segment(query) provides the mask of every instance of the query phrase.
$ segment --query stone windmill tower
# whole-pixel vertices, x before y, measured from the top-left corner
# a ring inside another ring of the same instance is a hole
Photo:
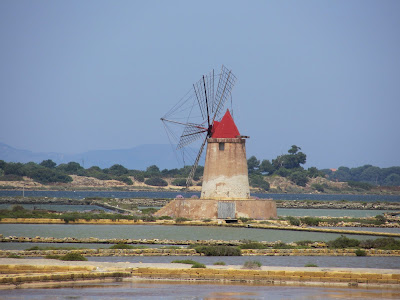
[[[257,219],[267,219],[271,217],[276,217],[276,206],[274,201],[265,199],[251,199],[250,195],[245,143],[247,136],[242,136],[239,132],[229,110],[227,110],[222,118],[218,120],[223,111],[224,106],[231,94],[236,78],[231,71],[222,66],[217,90],[214,96],[214,74],[213,70],[208,76],[203,76],[199,82],[193,85],[194,89],[193,103],[188,106],[191,113],[194,107],[198,107],[198,113],[202,118],[196,122],[192,120],[185,122],[173,120],[168,116],[161,118],[164,124],[183,125],[184,129],[179,139],[177,149],[181,149],[199,139],[203,140],[187,181],[188,187],[191,183],[204,148],[207,143],[202,187],[200,199],[175,199],[155,214],[159,216],[183,217],[193,219],[214,219],[235,220],[241,217]],[[175,106],[173,111],[185,111],[183,107],[191,98],[191,96],[179,106]]]
[[[250,195],[247,163],[245,145],[245,136],[241,136],[228,109],[220,122],[215,121],[211,137],[207,141],[207,147],[201,195],[201,199],[249,199]]]

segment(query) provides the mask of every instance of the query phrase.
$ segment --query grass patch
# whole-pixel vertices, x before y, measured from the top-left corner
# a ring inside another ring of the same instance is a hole
[[[59,259],[62,257],[59,255],[46,255],[45,258],[48,259]]]
[[[111,249],[134,249],[134,247],[130,245],[126,244],[114,244],[116,245],[112,245],[112,246],[108,248]]]
[[[86,258],[82,255],[78,253],[68,253],[68,254],[61,256],[59,259],[63,261],[87,261],[87,258]]]
[[[262,265],[259,261],[246,261],[243,266],[243,268],[248,269],[260,269]]]
[[[193,260],[175,260],[170,263],[177,263],[190,264],[193,266],[190,268],[206,268],[206,266],[204,264],[197,262]]]
[[[194,249],[195,249],[197,253],[199,253],[203,254],[207,256],[241,256],[241,252],[240,248],[233,246],[195,246]]]
[[[328,242],[328,247],[333,248],[345,248],[358,247],[360,243],[360,241],[355,239],[350,239],[343,235],[340,235],[342,236],[334,240]]]
[[[358,248],[355,252],[356,256],[366,256],[367,255],[365,250],[359,249]]]
[[[153,214],[159,210],[155,208],[145,208],[140,210],[143,212],[141,213],[146,214]]]
[[[226,265],[226,263],[222,261],[218,261],[213,264],[214,265]]]
[[[267,246],[261,243],[253,241],[249,242],[248,242],[239,246],[240,249],[264,249],[268,248]]]
[[[170,263],[178,263],[189,264],[193,264],[197,263],[197,262],[193,260],[189,260],[190,259],[186,260],[175,260]]]
[[[285,220],[289,221],[290,225],[295,226],[300,226],[300,221],[299,219],[292,216],[289,216],[285,218],[287,219]]]
[[[206,268],[206,266],[204,264],[197,262],[193,264],[191,268]]]
[[[309,264],[305,264],[304,267],[318,267],[318,265],[311,263],[307,263]]]
[[[176,223],[181,223],[186,221],[190,221],[192,220],[187,218],[181,217],[179,217],[175,219]]]

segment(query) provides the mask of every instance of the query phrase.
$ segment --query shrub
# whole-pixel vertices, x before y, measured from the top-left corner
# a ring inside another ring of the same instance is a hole
[[[366,240],[360,242],[359,246],[363,248],[368,249],[374,248],[388,250],[400,250],[400,241],[390,237],[391,238],[380,238],[373,240],[370,239]]]
[[[181,217],[179,217],[175,219],[176,223],[181,223],[186,221],[190,221],[192,220],[187,218]]]
[[[150,178],[146,180],[145,179],[145,184],[153,186],[168,186],[168,184],[164,179],[157,177],[154,177]]]
[[[132,179],[126,176],[121,176],[116,179],[118,180],[125,183],[125,184],[129,185],[133,185],[133,181],[131,180]]]
[[[309,240],[301,240],[303,241],[298,241],[295,243],[299,246],[308,246],[308,245],[313,243],[313,241]]]
[[[207,267],[203,264],[198,262],[195,262],[192,266],[191,268],[205,268]]]
[[[156,217],[152,215],[144,215],[140,218],[145,222],[154,222],[156,221]]]
[[[45,258],[48,259],[59,259],[62,257],[59,255],[46,255]]]
[[[299,219],[292,216],[289,216],[285,219],[289,221],[290,225],[295,226],[300,226],[300,221]]]
[[[172,182],[173,185],[178,186],[186,186],[186,179],[182,178],[176,178],[178,179],[174,179]]]
[[[145,180],[145,178],[143,174],[135,174],[134,177],[135,180],[139,182],[144,182]]]
[[[10,174],[6,175],[0,176],[0,181],[23,181],[23,177],[21,176]]]
[[[375,216],[376,221],[375,219],[374,223],[376,225],[380,225],[385,224],[387,220],[386,219],[383,215],[379,215]]]
[[[320,221],[320,219],[319,218],[311,217],[307,217],[299,219],[305,224],[309,226],[318,226]]]
[[[361,242],[355,239],[350,239],[343,235],[340,235],[342,236],[332,241],[327,242],[329,248],[343,248],[354,247],[358,247],[360,243]]]
[[[11,209],[12,212],[21,212],[26,211],[24,207],[21,205],[13,205]]]
[[[262,265],[259,261],[246,261],[243,266],[243,268],[248,269],[260,269]]]
[[[306,172],[298,171],[296,171],[289,175],[289,179],[297,185],[305,187],[309,179],[308,178]]]
[[[155,208],[153,208],[149,207],[151,208],[147,208],[141,209],[141,210],[143,214],[153,214],[159,210]]]
[[[108,248],[111,249],[133,249],[134,247],[130,245],[126,244],[114,244],[116,245],[112,245],[112,246]]]
[[[179,263],[188,264],[192,264],[199,263],[193,260],[175,260],[170,263]]]
[[[237,219],[243,223],[246,223],[251,221],[254,219],[251,218],[241,217]]]
[[[267,246],[261,243],[257,242],[249,242],[244,244],[243,244],[238,247],[241,249],[266,249],[267,247]]]
[[[291,249],[295,248],[295,247],[282,242],[278,243],[273,246],[273,249]]]
[[[213,264],[214,265],[226,265],[226,263],[222,261],[218,261]]]
[[[195,249],[197,253],[201,253],[207,256],[241,256],[241,252],[240,248],[233,246],[223,246],[217,245],[219,246],[195,246],[194,249]]]
[[[65,255],[60,257],[59,259],[65,261],[87,261],[87,258],[78,253],[69,253]]]
[[[309,264],[305,264],[304,267],[318,267],[318,265],[311,263],[307,263]]]
[[[312,188],[320,192],[324,192],[324,186],[321,184],[315,183],[311,185]]]
[[[366,251],[365,250],[357,249],[355,252],[356,256],[366,256]]]
[[[370,190],[373,186],[374,185],[364,182],[353,181],[349,181],[347,182],[350,187],[356,188],[360,188],[366,190]]]
[[[161,220],[172,220],[173,218],[169,216],[162,216],[158,218]]]
[[[251,174],[249,177],[249,182],[250,186],[260,188],[266,191],[268,191],[270,188],[270,184],[266,181],[264,179],[262,175],[256,174]]]
[[[203,219],[202,221],[206,223],[213,221],[210,219]]]

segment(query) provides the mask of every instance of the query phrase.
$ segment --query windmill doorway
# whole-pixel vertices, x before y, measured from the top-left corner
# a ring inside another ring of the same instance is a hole
[[[218,218],[220,219],[224,219],[228,224],[229,220],[231,222],[237,222],[236,215],[236,207],[235,202],[224,202],[220,201],[219,203],[218,201]]]

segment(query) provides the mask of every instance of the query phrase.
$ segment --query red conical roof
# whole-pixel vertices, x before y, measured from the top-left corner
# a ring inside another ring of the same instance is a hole
[[[240,134],[229,111],[228,109],[220,122],[214,121],[213,129],[212,130],[212,138],[237,138]]]

